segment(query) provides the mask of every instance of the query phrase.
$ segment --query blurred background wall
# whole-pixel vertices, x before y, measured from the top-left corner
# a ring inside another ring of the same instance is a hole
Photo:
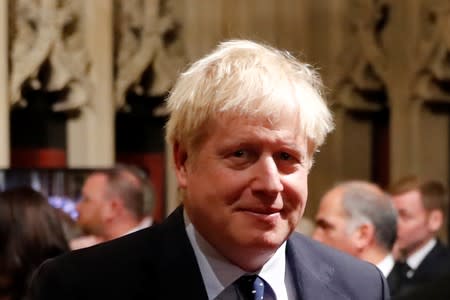
[[[166,117],[163,100],[180,71],[189,63],[210,51],[219,41],[232,38],[247,38],[265,42],[291,51],[297,56],[318,68],[324,79],[330,104],[335,115],[336,129],[318,153],[309,180],[309,202],[306,214],[312,216],[324,191],[337,181],[348,179],[364,179],[374,181],[383,187],[402,176],[412,173],[449,183],[450,33],[450,0],[115,0],[1,0],[0,7],[0,168],[67,169],[108,167],[117,162],[135,163],[147,170],[155,186],[159,201],[156,208],[157,221],[177,205],[176,188],[163,135]]]

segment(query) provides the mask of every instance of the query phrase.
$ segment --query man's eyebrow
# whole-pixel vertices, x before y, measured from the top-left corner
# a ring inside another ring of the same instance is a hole
[[[321,218],[317,218],[315,221],[316,226],[323,228],[333,228],[334,226],[330,223],[326,221],[327,220]]]

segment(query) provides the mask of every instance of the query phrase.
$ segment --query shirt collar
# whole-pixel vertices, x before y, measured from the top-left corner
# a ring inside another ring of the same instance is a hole
[[[197,260],[209,299],[214,299],[226,288],[246,272],[237,266],[232,264],[204,239],[196,230],[184,211],[185,229]],[[285,282],[286,254],[285,256],[286,242],[284,242],[277,250],[275,254],[270,258],[257,274],[267,282],[275,293],[277,299],[287,299],[287,294]]]
[[[406,261],[410,268],[414,269],[413,270],[417,269],[417,268],[423,260],[436,244],[437,242],[435,238],[434,238],[429,241],[423,246],[414,253],[408,257]]]
[[[387,277],[393,268],[395,263],[393,256],[390,254],[387,255],[376,265],[386,278],[388,278]]]
[[[277,299],[287,299],[287,294],[285,281],[286,267],[286,242],[284,242],[277,250],[275,253],[264,265],[258,275],[262,278],[269,284],[273,291]]]
[[[133,233],[140,230],[151,226],[152,224],[152,219],[150,218],[144,218],[137,226],[131,229],[122,235],[122,236],[127,235],[131,233]]]

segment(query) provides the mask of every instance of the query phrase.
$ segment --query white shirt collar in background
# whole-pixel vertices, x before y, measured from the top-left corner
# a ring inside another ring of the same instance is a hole
[[[393,256],[390,254],[388,254],[385,258],[376,265],[381,272],[383,273],[384,277],[388,278],[387,277],[392,270],[394,266],[395,262]]]
[[[436,245],[437,241],[434,237],[418,250],[410,256],[408,257],[406,261],[410,268],[414,270],[416,270],[420,264],[423,260],[433,248]]]

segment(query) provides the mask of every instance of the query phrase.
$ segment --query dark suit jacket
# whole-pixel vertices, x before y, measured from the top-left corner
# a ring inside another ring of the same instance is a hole
[[[431,300],[450,300],[450,271],[448,274],[432,281],[422,284],[416,286],[392,298],[398,300],[422,300],[426,299]]]
[[[420,264],[414,273],[412,280],[417,283],[422,283],[433,280],[449,272],[450,272],[450,253],[448,248],[447,248],[438,240],[436,244],[430,252],[424,259]]]
[[[439,292],[427,287],[433,287],[435,281],[450,273],[450,252],[439,240],[437,243],[427,255],[415,271],[413,276],[409,279],[404,281],[395,291],[392,295],[399,296],[399,299],[403,299],[403,295],[408,295],[416,293],[414,290],[419,287],[419,291],[423,291],[420,293],[431,292]],[[391,284],[391,278],[388,277],[389,284]],[[447,285],[450,285],[449,281]]]
[[[76,251],[45,262],[39,269],[32,282],[31,299],[36,300],[91,300],[106,299],[110,300],[173,299],[207,299],[207,295],[195,256],[184,228],[182,208],[178,209],[162,223],[116,240],[89,248]],[[383,276],[375,266],[358,260],[295,233],[287,242],[287,261],[294,277],[298,298],[303,300],[376,299],[388,299],[388,288]]]

